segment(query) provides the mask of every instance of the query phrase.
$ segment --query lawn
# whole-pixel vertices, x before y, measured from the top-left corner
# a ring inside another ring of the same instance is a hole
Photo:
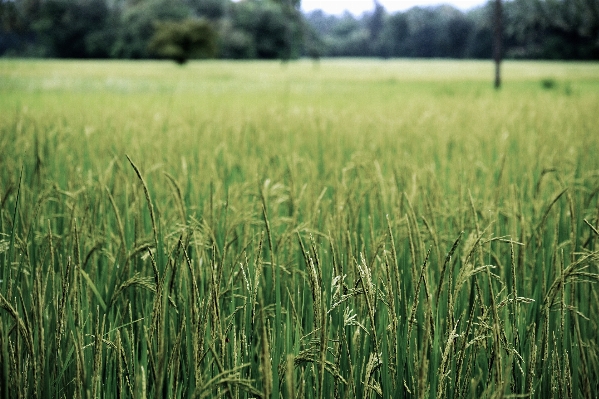
[[[52,398],[142,397],[247,398],[402,398],[599,397],[599,334],[599,63],[504,62],[502,90],[492,88],[493,64],[487,61],[347,60],[281,62],[192,62],[182,67],[166,62],[0,60],[0,396]]]

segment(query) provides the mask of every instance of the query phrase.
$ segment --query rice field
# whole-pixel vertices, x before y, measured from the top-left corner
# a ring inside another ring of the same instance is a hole
[[[183,67],[166,62],[0,60],[0,398],[40,398],[589,398],[599,396],[599,63],[506,62],[503,66],[504,87],[498,92],[492,89],[493,64],[479,61],[337,60],[278,62],[193,62]]]

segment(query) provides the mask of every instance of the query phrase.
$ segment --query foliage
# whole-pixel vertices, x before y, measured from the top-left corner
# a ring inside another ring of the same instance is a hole
[[[120,58],[128,58],[137,59],[148,58],[152,55],[149,46],[149,42],[154,33],[157,22],[172,21],[181,21],[190,17],[190,11],[180,0],[148,0],[146,1],[141,1],[125,9],[120,15],[120,21],[118,25],[116,41],[112,49],[112,56]]]
[[[110,54],[110,49],[114,40],[113,33],[108,29],[111,16],[109,10],[103,1],[96,0],[90,1],[49,0],[42,3],[39,12],[39,18],[32,22],[32,27],[39,39],[39,44],[47,54],[44,54],[51,57],[74,58],[107,58]]]
[[[216,37],[217,53],[224,57],[239,58],[273,58],[290,59],[300,56],[302,35],[302,18],[297,1],[252,0],[236,3],[226,0],[147,0],[126,2],[103,0],[49,0],[41,2],[34,0],[17,0],[8,2],[0,1],[1,20],[0,41],[0,54],[35,55],[68,58],[150,58],[154,55],[149,48],[150,40],[154,34],[156,26],[162,26],[170,21],[182,21],[186,19],[207,19],[211,21]],[[170,23],[170,33],[189,27],[176,28]]]
[[[216,21],[224,18],[229,4],[229,0],[186,0],[186,2],[196,15],[206,18],[212,21]]]
[[[561,0],[539,1],[515,0],[505,4],[505,15],[507,20],[506,39],[511,45],[508,49],[507,55],[516,58],[571,59],[599,59],[599,7],[597,2],[589,1]]]
[[[316,58],[323,56],[471,58],[491,58],[493,30],[492,16],[493,2],[464,12],[447,5],[411,8],[403,12],[390,13],[376,0],[372,10],[361,15],[326,15],[321,10],[302,15],[299,0],[148,0],[124,1],[102,0],[0,0],[0,55],[43,56],[70,58],[149,58],[154,55],[147,48],[157,22],[205,19],[210,21],[216,33],[217,56],[223,58],[265,58],[294,59],[304,55]],[[599,59],[599,12],[597,2],[572,0],[512,0],[503,2],[505,57],[510,58],[575,59]]]
[[[23,43],[25,39],[24,35],[25,31],[24,21],[20,18],[18,10],[14,2],[0,1],[0,55],[11,52],[22,51]]]
[[[301,43],[301,14],[294,8],[272,1],[247,0],[233,4],[231,11],[231,21],[237,32],[243,32],[250,41],[248,53],[264,59],[285,59],[296,58],[299,54]]]
[[[355,56],[463,58],[490,58],[492,51],[492,17],[493,3],[464,12],[447,5],[428,7],[415,7],[403,12],[389,14],[375,1],[375,9],[357,18],[349,14],[338,16],[328,16],[319,11],[306,14],[306,20],[322,37],[325,44],[324,55],[333,56]],[[507,58],[590,59],[599,59],[599,13],[595,3],[570,0],[537,1],[533,0],[514,0],[504,2],[504,15],[506,54]]]
[[[377,3],[374,10],[358,18],[348,14],[338,17],[330,16],[324,17],[322,13],[314,12],[306,16],[307,20],[324,38],[324,42],[328,44],[324,54],[331,56],[360,56],[395,57],[439,57],[462,58],[477,58],[477,54],[472,50],[475,46],[476,22],[458,10],[450,6],[426,7],[415,7],[405,12],[387,14],[383,7]]]
[[[167,62],[97,62],[1,60],[0,65],[0,269],[0,396],[14,398],[111,397],[344,398],[599,397],[598,325],[599,315],[599,136],[594,134],[599,106],[599,66],[589,63],[505,62],[505,88],[496,93],[487,81],[492,72],[488,62],[425,61],[322,60],[316,70],[310,61],[293,63],[212,61],[184,69]],[[551,90],[541,85],[551,79]]]
[[[157,54],[158,56],[174,60],[181,65],[191,59],[212,58],[216,53],[216,43],[215,32],[211,25],[207,20],[193,19],[188,19],[183,21],[169,21],[157,23],[156,30],[150,41],[149,46],[150,50]]]

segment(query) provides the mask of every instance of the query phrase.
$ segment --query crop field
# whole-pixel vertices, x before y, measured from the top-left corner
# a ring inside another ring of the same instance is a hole
[[[599,394],[599,63],[504,62],[502,90],[492,89],[493,64],[485,61],[331,60],[290,62],[193,62],[183,67],[168,62],[0,60],[0,398],[42,398],[590,398]]]

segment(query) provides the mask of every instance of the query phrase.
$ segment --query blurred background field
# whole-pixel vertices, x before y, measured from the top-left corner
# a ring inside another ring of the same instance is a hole
[[[504,63],[505,88],[497,93],[488,87],[493,65],[482,61],[412,60],[383,62],[374,60],[328,60],[316,63],[307,60],[285,64],[265,61],[233,62],[215,61],[192,63],[183,68],[167,62],[24,61],[6,60],[1,63],[3,123],[8,132],[22,131],[23,145],[13,152],[14,157],[31,157],[35,136],[42,143],[51,137],[74,157],[85,157],[86,163],[105,163],[108,157],[128,151],[150,163],[167,163],[178,169],[181,156],[194,157],[222,147],[218,144],[240,145],[236,148],[227,148],[233,155],[238,150],[284,155],[293,150],[303,157],[314,153],[314,146],[321,142],[329,152],[338,152],[347,161],[355,151],[379,149],[394,163],[398,154],[406,154],[419,163],[425,160],[417,146],[430,141],[434,151],[445,151],[445,144],[455,138],[490,143],[469,155],[486,160],[485,152],[502,152],[496,146],[506,141],[537,143],[539,139],[551,137],[550,141],[541,142],[537,150],[555,152],[560,142],[577,148],[588,141],[594,141],[595,106],[598,100],[599,68],[595,63],[509,62]],[[63,145],[74,141],[95,151],[85,155]],[[439,162],[449,162],[442,154],[432,153],[430,159]],[[149,159],[140,152],[148,147],[163,151],[153,151]],[[10,133],[4,135],[6,141],[15,145]],[[61,162],[62,157],[50,157],[49,162]],[[535,162],[544,163],[546,158],[538,157]],[[337,168],[344,165],[333,162],[331,166]],[[253,164],[255,159],[239,159]]]
[[[157,61],[74,61],[2,59],[0,65],[0,389],[4,397],[400,397],[594,397],[598,394],[597,300],[599,220],[599,66],[595,63],[506,61],[503,65],[504,83],[500,92],[492,88],[493,65],[483,61],[330,59],[281,63],[273,61],[193,61],[183,66]]]

